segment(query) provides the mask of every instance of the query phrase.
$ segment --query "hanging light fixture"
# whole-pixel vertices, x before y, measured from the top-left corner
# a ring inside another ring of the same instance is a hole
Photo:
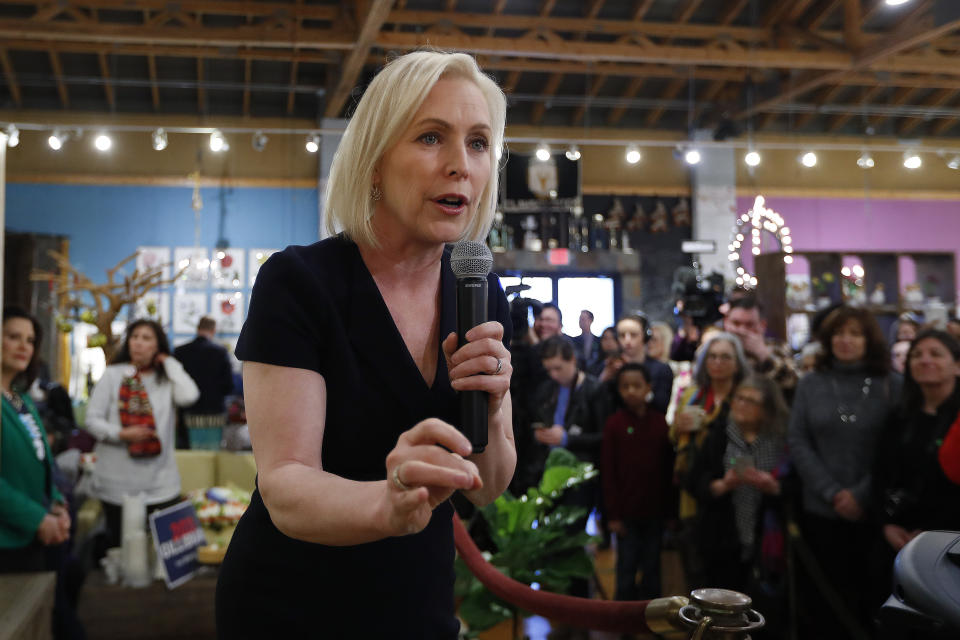
[[[168,139],[166,131],[162,128],[158,128],[152,132],[151,136],[152,148],[157,151],[161,151],[168,147]]]
[[[317,153],[319,149],[320,137],[316,134],[312,134],[307,136],[305,146],[306,150],[310,153]]]
[[[20,134],[19,130],[16,125],[11,123],[6,129],[5,132],[8,138],[7,143],[8,147],[13,148],[18,146],[19,142]]]
[[[97,150],[101,152],[105,152],[109,150],[112,146],[112,138],[108,134],[104,133],[99,133],[94,140],[94,145]]]
[[[812,151],[808,151],[801,156],[800,161],[802,165],[808,168],[811,168],[817,165],[818,159],[816,153]]]
[[[535,154],[537,159],[542,162],[546,162],[551,158],[551,153],[548,145],[542,143],[536,150]]]
[[[581,157],[581,153],[576,145],[571,145],[569,149],[565,153],[566,158],[571,161],[578,161]]]
[[[694,166],[700,163],[702,159],[701,153],[695,148],[690,148],[685,151],[684,155],[684,159],[685,163],[691,166]]]
[[[64,143],[66,138],[64,134],[58,129],[57,129],[49,136],[47,141],[50,148],[55,151],[59,151],[62,147]]]
[[[875,162],[872,156],[869,152],[865,151],[857,158],[857,165],[862,169],[869,169],[874,168]]]
[[[755,150],[751,149],[744,157],[744,161],[749,167],[754,167],[758,166],[761,162],[761,155]]]
[[[955,155],[947,161],[947,167],[953,170],[960,170],[960,154]]]
[[[216,153],[228,150],[229,146],[222,133],[217,129],[210,134],[209,144],[210,150]]]
[[[251,139],[251,143],[252,147],[255,151],[260,152],[264,151],[268,141],[268,137],[263,132],[258,130],[253,135]]]
[[[641,153],[639,149],[636,145],[629,145],[626,150],[625,157],[626,161],[630,164],[637,164],[641,159]]]

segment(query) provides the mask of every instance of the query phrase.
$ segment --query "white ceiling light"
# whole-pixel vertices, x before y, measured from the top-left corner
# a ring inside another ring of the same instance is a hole
[[[627,148],[625,156],[626,161],[630,164],[637,164],[641,159],[641,152],[636,146],[632,145]]]
[[[6,128],[5,132],[8,137],[7,143],[8,147],[12,148],[17,147],[19,143],[20,133],[18,129],[15,124],[11,124]]]
[[[701,153],[697,149],[688,149],[684,154],[684,160],[687,164],[692,166],[700,163],[702,159]]]
[[[749,167],[754,167],[758,166],[761,162],[761,155],[755,150],[751,150],[744,156],[744,161]]]
[[[251,140],[251,144],[253,149],[258,152],[262,152],[265,148],[268,141],[268,137],[261,131],[256,131],[253,135]]]
[[[905,4],[911,0],[885,0],[885,4],[892,7],[899,6]]]
[[[542,162],[545,162],[549,160],[551,156],[550,148],[545,144],[541,144],[536,150],[535,154],[538,160]]]
[[[65,136],[58,130],[54,130],[54,132],[49,136],[47,141],[49,146],[52,150],[57,151],[61,149],[65,140]]]
[[[572,145],[565,153],[566,158],[571,161],[578,161],[581,157],[581,153],[576,145]]]
[[[159,128],[152,132],[151,137],[152,148],[157,151],[161,151],[168,147],[168,139],[166,131],[162,128]]]
[[[100,133],[95,137],[94,141],[94,145],[97,150],[101,152],[105,152],[109,150],[112,146],[112,138],[105,133]]]
[[[920,156],[915,152],[909,151],[904,154],[903,165],[906,169],[914,170],[920,168],[922,165],[922,160]]]
[[[955,155],[947,161],[947,167],[953,170],[960,170],[960,154]]]
[[[817,155],[812,150],[803,154],[800,159],[801,164],[807,168],[811,168],[817,165],[818,160]]]
[[[214,130],[210,135],[209,144],[211,151],[218,152],[226,151],[229,147],[222,133],[218,130]]]
[[[857,158],[857,165],[862,169],[869,169],[875,167],[875,162],[872,156],[869,152],[864,152]]]
[[[307,137],[305,145],[306,150],[310,153],[317,153],[319,149],[319,145],[320,139],[317,134],[312,134]]]

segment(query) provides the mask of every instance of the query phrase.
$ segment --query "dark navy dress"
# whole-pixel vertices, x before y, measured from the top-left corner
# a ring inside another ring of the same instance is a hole
[[[272,256],[259,272],[236,353],[240,359],[315,371],[323,375],[328,389],[322,457],[324,470],[359,482],[385,479],[385,459],[401,434],[422,420],[434,416],[456,425],[458,406],[439,344],[437,372],[432,389],[426,385],[354,243],[340,235],[306,247],[294,246]],[[418,534],[347,547],[326,546],[290,539],[274,526],[260,496],[255,490],[249,508],[238,524],[219,574],[216,598],[218,638],[456,638],[459,627],[454,611],[452,509],[449,501],[437,507],[427,528]],[[441,340],[455,330],[455,279],[449,267],[449,248],[443,253],[440,330]],[[488,316],[505,326],[505,344],[510,344],[509,309],[496,275],[490,274]]]

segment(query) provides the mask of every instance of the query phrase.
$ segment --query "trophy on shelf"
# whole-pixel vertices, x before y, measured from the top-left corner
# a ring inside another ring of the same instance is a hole
[[[614,198],[613,205],[607,215],[607,219],[605,225],[607,227],[609,239],[609,247],[611,251],[620,249],[622,246],[622,238],[621,234],[624,227],[625,210],[621,201],[619,198]]]
[[[869,300],[871,305],[876,306],[882,306],[886,304],[885,284],[879,281],[875,286],[874,290],[870,295]]]
[[[598,213],[593,216],[593,225],[590,231],[591,238],[590,245],[593,250],[602,250],[606,248],[604,235],[605,227],[603,214]]]
[[[529,214],[521,223],[521,227],[524,231],[523,248],[527,251],[541,251],[543,247],[542,239],[536,234],[537,224],[535,217]]]

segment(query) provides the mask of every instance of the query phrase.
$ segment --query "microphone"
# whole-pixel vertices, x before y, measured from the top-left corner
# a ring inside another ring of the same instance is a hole
[[[488,293],[487,276],[492,269],[493,257],[485,243],[473,241],[461,241],[454,245],[451,255],[451,268],[457,279],[457,328],[458,348],[467,343],[465,335],[470,329],[486,321]],[[458,428],[469,440],[475,453],[483,453],[488,441],[488,415],[489,393],[480,390],[460,391],[460,423]]]

